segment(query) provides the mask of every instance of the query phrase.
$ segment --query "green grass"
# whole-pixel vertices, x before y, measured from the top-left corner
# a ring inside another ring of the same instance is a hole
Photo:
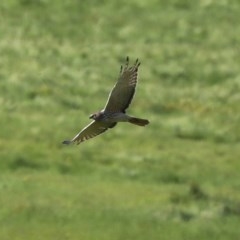
[[[49,239],[60,239],[108,240],[117,239],[177,239],[235,239],[239,238],[240,204],[239,182],[240,156],[240,58],[239,1],[190,1],[186,0],[156,1],[92,1],[22,0],[3,0],[0,4],[1,21],[0,28],[0,125],[0,239],[6,240]],[[144,128],[121,124],[101,136],[76,146],[62,146],[62,140],[71,138],[89,122],[88,116],[103,107],[109,92],[116,80],[120,66],[128,55],[133,62],[137,57],[141,60],[139,85],[133,102],[128,112],[133,115],[150,119],[151,124]]]

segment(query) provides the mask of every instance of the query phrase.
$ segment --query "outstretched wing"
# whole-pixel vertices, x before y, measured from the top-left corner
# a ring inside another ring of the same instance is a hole
[[[82,130],[71,140],[67,140],[63,141],[63,144],[69,144],[75,142],[78,144],[79,144],[84,141],[94,137],[104,132],[109,128],[113,128],[117,123],[111,123],[105,122],[93,121]]]
[[[129,58],[127,57],[125,66],[123,68],[121,65],[120,74],[118,80],[111,92],[110,92],[108,100],[105,107],[105,111],[110,112],[125,112],[129,105],[130,104],[135,92],[135,88],[137,83],[138,73],[138,68],[140,64],[140,63],[137,59],[134,65],[130,67],[129,66]]]

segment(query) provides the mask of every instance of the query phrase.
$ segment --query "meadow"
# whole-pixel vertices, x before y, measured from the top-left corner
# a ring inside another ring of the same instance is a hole
[[[240,48],[240,3],[236,0],[160,0],[106,1],[11,0],[2,0],[0,4],[0,126],[0,240],[52,239],[117,240],[123,239],[154,240],[208,239],[226,240],[239,239],[240,233]],[[68,146],[62,145],[63,140],[71,138],[89,122],[88,116],[104,106],[109,92],[117,79],[120,65],[124,63],[127,55],[131,63],[140,58],[139,83],[135,97],[128,111],[129,114],[149,119],[151,124],[143,128],[123,123],[102,135],[81,144]]]

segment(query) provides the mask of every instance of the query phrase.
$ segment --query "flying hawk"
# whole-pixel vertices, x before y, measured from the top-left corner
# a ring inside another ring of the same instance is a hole
[[[136,125],[143,126],[149,124],[149,120],[134,117],[127,115],[125,111],[129,106],[131,102],[134,95],[138,77],[138,70],[140,63],[137,58],[133,66],[129,66],[129,59],[127,56],[125,66],[121,66],[120,71],[119,77],[117,82],[110,93],[106,104],[104,109],[89,116],[89,118],[94,120],[84,128],[71,140],[67,140],[63,141],[63,144],[68,144],[76,142],[78,144],[84,141],[94,137],[104,132],[110,128],[115,127],[118,122],[128,122]]]

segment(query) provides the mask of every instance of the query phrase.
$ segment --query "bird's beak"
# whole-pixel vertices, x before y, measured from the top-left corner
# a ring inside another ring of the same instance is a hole
[[[93,114],[92,113],[89,117],[89,119],[92,119],[93,118]]]

